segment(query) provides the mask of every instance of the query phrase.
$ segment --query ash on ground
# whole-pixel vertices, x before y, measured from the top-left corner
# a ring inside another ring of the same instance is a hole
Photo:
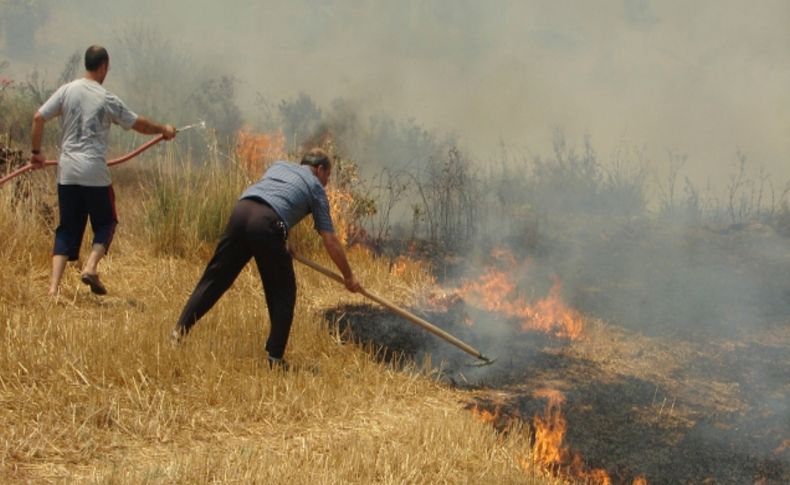
[[[520,420],[529,425],[545,412],[547,402],[539,392],[550,388],[563,393],[562,414],[568,422],[564,445],[571,453],[580,455],[589,468],[604,468],[615,483],[630,483],[638,476],[646,476],[649,483],[790,483],[790,417],[788,410],[790,363],[790,331],[787,325],[769,326],[745,340],[710,339],[699,344],[674,338],[650,336],[599,321],[589,321],[583,337],[576,342],[536,332],[522,332],[515,323],[462,305],[443,312],[411,311],[497,360],[490,366],[476,367],[478,360],[425,330],[381,308],[368,305],[351,305],[328,310],[326,319],[337,324],[343,338],[366,346],[381,360],[398,365],[413,363],[420,367],[428,360],[436,376],[451,385],[473,391],[475,398],[467,405],[499,416],[493,424],[505,430],[507,421]],[[774,379],[752,379],[756,373],[773,375]]]

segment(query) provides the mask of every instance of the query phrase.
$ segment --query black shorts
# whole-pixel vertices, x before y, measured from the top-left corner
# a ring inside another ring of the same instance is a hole
[[[60,216],[60,221],[56,231],[53,255],[66,255],[71,262],[78,259],[87,220],[90,219],[92,230],[94,234],[93,244],[103,244],[108,251],[113,238],[117,221],[114,192],[112,186],[96,187],[73,185],[62,185],[58,184],[58,197]]]

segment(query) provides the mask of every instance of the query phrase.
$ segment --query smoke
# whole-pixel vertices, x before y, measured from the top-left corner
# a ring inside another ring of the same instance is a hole
[[[237,94],[245,119],[253,118],[257,93],[277,102],[306,93],[324,109],[339,97],[356,106],[359,120],[383,113],[397,120],[412,119],[432,132],[456,134],[466,152],[482,160],[502,143],[533,154],[550,151],[554,127],[562,127],[573,140],[588,135],[600,152],[609,155],[624,144],[643,147],[650,167],[660,172],[667,163],[667,150],[688,155],[687,173],[696,184],[725,184],[727,169],[735,165],[738,149],[778,180],[790,178],[790,142],[786,135],[790,121],[785,92],[790,76],[790,31],[790,6],[779,0],[754,5],[740,1],[683,3],[631,0],[600,5],[583,2],[498,2],[494,5],[444,0],[401,3],[350,1],[234,2],[232,7],[214,2],[156,2],[149,0],[106,2],[91,0],[76,3],[26,2],[40,9],[34,41],[26,40],[24,53],[6,25],[0,56],[11,59],[18,73],[32,66],[46,67],[53,77],[69,54],[95,42],[116,48],[119,33],[138,23],[159,30],[170,45],[185,49],[193,62],[213,67],[216,73],[239,80]],[[139,56],[155,47],[140,45]]]
[[[23,58],[34,53],[36,49],[36,33],[39,28],[48,18],[48,5],[43,1],[8,0],[2,4],[2,19],[0,19],[0,32],[2,32],[6,56],[13,59]]]

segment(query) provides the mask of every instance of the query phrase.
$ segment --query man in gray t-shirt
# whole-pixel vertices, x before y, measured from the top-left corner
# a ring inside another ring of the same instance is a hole
[[[60,117],[62,128],[61,149],[58,161],[58,197],[60,220],[55,236],[50,295],[56,294],[67,261],[77,261],[86,223],[89,217],[94,235],[91,252],[82,270],[81,279],[95,294],[105,294],[106,290],[98,278],[97,265],[106,253],[112,240],[117,222],[111,178],[106,159],[108,134],[111,124],[117,124],[126,130],[131,129],[143,134],[161,134],[166,141],[174,138],[177,130],[171,125],[161,125],[134,113],[115,95],[105,90],[102,84],[109,69],[109,55],[102,46],[90,46],[85,53],[86,76],[61,86],[40,108],[33,117],[31,164],[36,168],[44,167],[45,157],[40,151],[45,123],[55,117]]]

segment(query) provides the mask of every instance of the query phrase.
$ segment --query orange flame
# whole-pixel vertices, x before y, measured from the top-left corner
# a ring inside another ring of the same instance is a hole
[[[567,430],[567,423],[561,411],[561,407],[565,401],[564,394],[554,389],[540,389],[533,393],[534,397],[547,399],[547,403],[543,416],[536,415],[533,419],[535,434],[532,450],[535,461],[545,469],[550,470],[565,468],[571,476],[593,483],[604,485],[611,485],[611,479],[606,471],[602,469],[586,470],[581,455],[577,453],[572,453],[562,444]]]
[[[394,276],[402,276],[405,272],[407,267],[405,258],[400,258],[394,261],[393,261],[390,267],[390,273]]]
[[[461,286],[457,292],[471,303],[486,310],[499,313],[507,317],[520,320],[521,329],[525,331],[541,331],[554,334],[562,338],[578,339],[584,330],[584,320],[581,314],[564,304],[561,297],[562,283],[556,278],[548,295],[532,304],[528,303],[524,297],[518,296],[514,273],[519,267],[514,256],[505,250],[500,249],[494,253],[494,257],[503,262],[508,271],[491,268],[477,281],[470,282]]]
[[[350,192],[334,187],[328,187],[326,191],[333,220],[335,232],[340,242],[344,245],[348,243],[352,231],[350,214],[353,210],[354,200],[353,196]]]
[[[265,168],[275,161],[282,159],[286,159],[285,144],[285,139],[282,132],[270,133],[258,133],[250,131],[246,129],[242,129],[236,133],[236,155],[241,165],[252,179],[256,179],[261,176]]]
[[[481,409],[476,405],[470,409],[473,415],[485,423],[495,423],[500,416],[500,412],[499,408],[496,408],[493,413],[485,409]]]
[[[524,311],[526,319],[522,321],[522,330],[541,330],[548,331],[552,328],[558,336],[573,339],[577,339],[582,333],[584,326],[584,321],[581,315],[575,310],[566,306],[561,299],[561,282],[556,279],[547,297],[538,301],[531,307],[531,311]]]
[[[457,292],[444,290],[440,288],[431,288],[424,294],[420,304],[421,308],[428,310],[439,311],[446,311],[463,302]]]
[[[537,415],[532,419],[535,430],[535,435],[533,447],[533,453],[537,461],[544,466],[548,466],[561,463],[565,460],[567,453],[562,447],[567,427],[566,421],[561,412],[561,406],[564,402],[564,396],[558,391],[551,389],[542,389],[535,391],[534,396],[548,399],[543,417]]]

